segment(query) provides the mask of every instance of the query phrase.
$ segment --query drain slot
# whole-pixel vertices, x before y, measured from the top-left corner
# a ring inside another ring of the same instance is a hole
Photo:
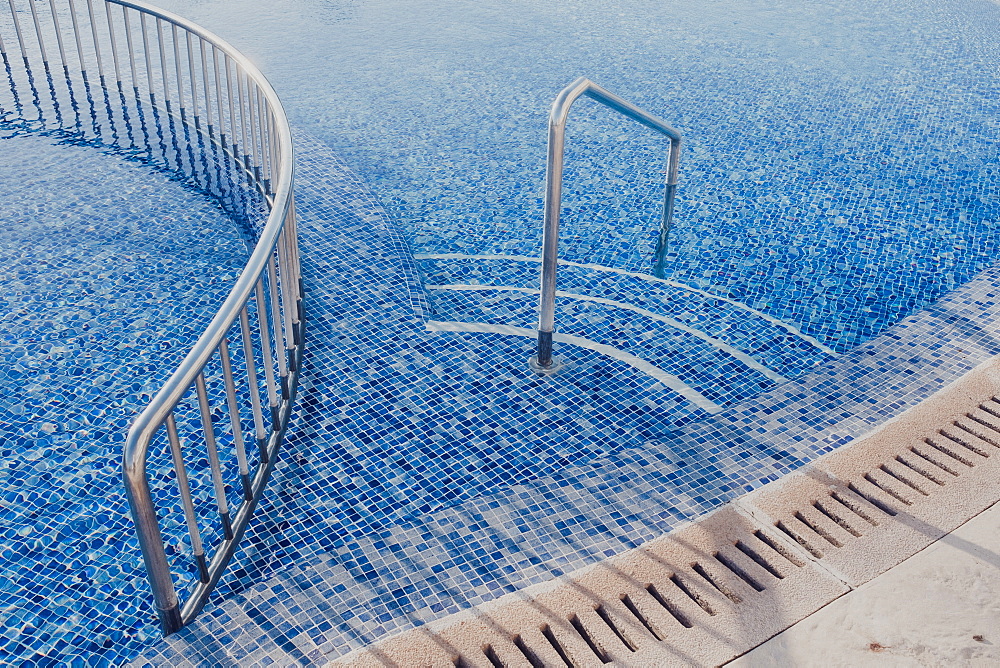
[[[639,648],[625,634],[616,624],[604,606],[601,605],[595,608],[595,612],[601,619],[615,634],[624,645],[632,652],[636,652]]]
[[[988,444],[994,447],[1000,447],[1000,443],[997,442],[995,438],[987,434],[981,433],[970,428],[959,422],[952,423],[957,427]],[[995,432],[995,428],[981,419],[967,413],[966,417],[989,430]]]
[[[707,601],[699,594],[697,590],[692,587],[676,574],[672,574],[669,579],[686,595],[708,614],[713,617],[716,614]]]
[[[829,543],[835,547],[842,547],[842,543],[838,540],[822,527],[819,524],[808,518],[801,512],[797,511],[793,516]]]
[[[973,414],[966,414],[966,417],[984,427],[992,433],[1000,435],[1000,428],[988,421]],[[1000,444],[992,437],[988,437],[978,434],[975,434],[991,445],[996,447],[1000,447]],[[990,413],[991,416],[996,414]]]
[[[739,603],[743,600],[737,594],[729,589],[725,584],[718,581],[706,571],[702,565],[698,563],[694,563],[691,568],[708,583],[734,603]]]
[[[923,451],[911,446],[910,451],[939,469],[955,477],[958,477],[958,472],[946,465],[946,462],[939,461]]]
[[[848,484],[848,489],[867,501],[880,510],[890,516],[896,516],[897,512],[877,498],[860,490],[853,482]],[[872,482],[866,474],[865,479]],[[874,485],[878,488],[878,484],[872,483]]]
[[[737,564],[720,552],[717,552],[712,556],[724,566],[731,571],[757,592],[765,591],[765,587],[759,583],[751,576],[747,573]]]
[[[987,458],[989,457],[989,453],[968,440],[967,438],[960,435],[954,435],[943,430],[939,430],[939,434],[942,436],[972,452],[982,457]],[[961,425],[956,424],[955,426],[961,428]]]
[[[612,663],[610,657],[606,654],[604,650],[590,634],[577,616],[573,615],[568,621],[585,642],[596,657],[604,664]]]
[[[805,564],[783,546],[768,535],[759,530],[754,530],[754,536],[785,559],[797,567],[803,567]]]
[[[886,464],[882,464],[877,469],[881,471],[892,478],[922,495],[926,496],[929,494],[901,473],[891,470]]]
[[[773,576],[778,579],[784,579],[784,575],[779,572],[777,568],[766,560],[758,553],[741,541],[736,541],[735,547]]]
[[[540,628],[540,630],[543,636],[557,653],[568,668],[577,668],[568,655],[553,633],[550,626],[545,625]]]
[[[814,501],[812,506],[820,513],[849,533],[855,537],[860,537],[862,534],[844,519],[818,501]]]
[[[912,502],[908,499],[904,497],[887,485],[876,480],[870,473],[866,473],[863,477],[864,479],[878,489],[884,492],[907,506],[912,505]]]
[[[900,464],[929,480],[939,486],[943,486],[944,482],[923,468],[905,459],[901,456],[896,456],[895,460]]]
[[[942,443],[938,443],[929,439],[925,439],[926,443],[943,454],[948,456],[953,459],[960,462],[970,468],[974,467],[974,463],[962,455],[946,444]]]
[[[667,598],[652,584],[647,584],[645,588],[654,600],[662,607],[679,623],[685,628],[692,628],[693,624],[681,610]]]
[[[985,412],[995,417],[1000,418],[1000,412],[998,412],[996,408],[992,407],[989,403],[984,402],[984,403],[979,405],[979,408]],[[1000,405],[1000,401],[996,396],[987,401]]]
[[[507,668],[503,662],[500,659],[491,645],[488,644],[483,647],[483,652],[486,657],[494,668]]]
[[[533,668],[545,668],[544,664],[538,657],[533,650],[530,649],[519,635],[512,638],[513,644]]]
[[[787,535],[809,552],[814,558],[822,558],[823,554],[803,537],[793,531],[783,522],[780,521],[775,524],[775,527]]]
[[[873,517],[859,504],[855,500],[845,496],[834,490],[830,495],[830,499],[852,513],[873,526],[878,526],[878,521]]]
[[[621,599],[624,605],[629,611],[647,630],[654,638],[661,641],[665,639],[663,635],[659,631],[642,613],[635,604],[630,597],[626,594]]]

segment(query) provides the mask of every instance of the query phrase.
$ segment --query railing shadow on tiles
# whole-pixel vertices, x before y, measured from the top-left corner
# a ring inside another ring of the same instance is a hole
[[[303,350],[304,320],[295,217],[291,136],[282,106],[258,68],[223,40],[183,18],[143,3],[115,0],[0,0],[0,53],[6,85],[0,84],[0,127],[53,134],[68,142],[94,145],[149,164],[215,198],[245,232],[251,250],[247,262],[228,295],[190,351],[131,426],[124,448],[123,478],[163,634],[174,633],[197,616],[234,555],[273,470],[294,403]]]

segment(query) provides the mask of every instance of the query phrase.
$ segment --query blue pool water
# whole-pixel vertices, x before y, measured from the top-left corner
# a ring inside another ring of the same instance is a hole
[[[981,1],[894,0],[873,6],[860,0],[763,3],[752,0],[698,2],[448,2],[401,1],[389,3],[303,2],[292,6],[261,2],[170,2],[168,6],[227,35],[254,57],[273,81],[294,122],[325,140],[365,178],[401,225],[415,253],[535,255],[539,244],[546,113],[556,91],[582,74],[676,125],[685,138],[670,276],[733,297],[791,322],[840,350],[848,350],[958,285],[992,262],[998,199],[996,3]],[[583,101],[571,116],[563,248],[567,259],[649,272],[652,262],[665,148],[656,136]]]
[[[647,281],[653,260],[665,148],[659,140],[583,101],[571,116],[563,241],[564,257],[583,266],[564,268],[560,288],[615,303],[561,299],[559,328],[626,351],[681,379],[720,407],[736,409],[777,386],[774,377],[737,363],[719,344],[740,349],[780,378],[798,378],[933,302],[992,264],[998,229],[998,6],[988,2],[759,2],[735,0],[695,3],[320,1],[288,3],[182,0],[162,4],[218,32],[261,65],[298,129],[304,257],[312,328],[300,412],[286,458],[217,602],[317,553],[331,553],[384,603],[373,636],[413,610],[447,611],[468,604],[374,555],[391,528],[417,526],[399,554],[436,554],[422,517],[562,472],[643,460],[642,449],[663,441],[671,471],[641,483],[679,491],[651,525],[661,532],[832,447],[714,451],[710,442],[686,453],[677,434],[709,416],[634,367],[587,349],[562,348],[577,370],[562,383],[537,379],[525,370],[530,338],[489,334],[428,333],[424,320],[531,327],[538,246],[547,106],[560,87],[583,74],[679,127],[686,141],[667,284]],[[213,203],[157,173],[95,150],[20,135],[0,140],[3,234],[2,254],[28,267],[5,276],[5,314],[6,387],[28,385],[30,401],[5,404],[13,435],[5,453],[2,611],[4,660],[120,662],[137,654],[156,637],[143,573],[120,490],[118,463],[126,424],[197,334],[246,257],[239,235]],[[498,575],[475,550],[452,549],[426,571],[474,570],[476,587],[495,593],[518,583],[516,551],[505,544],[489,557],[516,564]],[[551,534],[585,542],[600,534],[573,518]],[[602,555],[583,544],[553,558],[558,567]],[[544,536],[541,500],[517,520]],[[706,332],[714,340],[693,339],[663,318]],[[173,524],[171,556],[185,553],[175,516]],[[184,231],[179,245],[163,249],[163,231]],[[80,182],[79,173],[108,174],[103,182]],[[531,561],[535,579],[557,571]],[[45,565],[41,575],[29,579],[25,563]],[[479,535],[473,521],[457,535]]]
[[[221,303],[247,258],[246,246],[232,221],[212,202],[144,166],[92,148],[62,143],[56,138],[0,128],[0,277],[3,287],[0,304],[2,366],[0,370],[0,491],[0,603],[4,610],[0,663],[47,652],[56,657],[116,655],[115,650],[129,634],[145,640],[154,633],[143,624],[120,622],[140,614],[131,601],[146,596],[144,574],[135,559],[122,559],[122,551],[135,549],[120,476],[121,446],[127,426],[185,354]]]

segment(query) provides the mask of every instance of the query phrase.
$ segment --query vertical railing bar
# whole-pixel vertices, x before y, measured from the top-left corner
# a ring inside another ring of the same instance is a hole
[[[271,111],[262,98],[262,93],[259,87],[256,90],[257,96],[262,128],[260,133],[262,146],[261,150],[262,160],[262,177],[264,181],[265,192],[268,196],[272,194],[271,186],[273,170],[273,147],[272,138],[273,130],[271,122]]]
[[[230,125],[230,145],[233,151],[233,157],[236,158],[236,147],[238,140],[236,128],[234,106],[234,98],[232,86],[231,63],[228,55],[223,51],[223,58],[225,65],[227,92],[227,100],[229,109]]]
[[[39,20],[37,14],[35,0],[28,0],[29,7],[32,18],[43,63],[47,70],[49,66],[48,59],[43,39]]]
[[[263,181],[265,196],[271,194],[270,187],[272,167],[271,163],[270,124],[270,111],[267,105],[260,87],[255,84],[255,97],[258,111],[259,127],[258,137],[260,144],[260,151],[261,169],[260,176]]]
[[[116,32],[114,28],[113,20],[111,10],[111,3],[105,1],[105,6],[112,53],[112,59],[116,78],[116,82],[120,84],[122,80],[121,75],[120,61],[119,59]]]
[[[68,67],[63,38],[59,22],[55,5],[55,0],[49,0],[50,9],[52,16],[60,59],[64,68],[64,72],[68,72]]]
[[[182,123],[184,119],[185,102],[184,91],[178,34],[178,28],[176,24],[170,23],[174,58],[174,68],[177,79],[178,107],[180,111]]]
[[[173,412],[167,414],[166,423],[169,443],[186,523],[192,543],[192,547],[199,571],[199,578],[201,582],[209,582],[208,566],[199,529],[197,524],[189,482],[182,454],[182,448]]]
[[[243,487],[244,497],[248,502],[253,496],[252,484],[250,479],[239,409],[237,404],[236,391],[227,339],[225,335],[221,340],[219,350],[221,359],[228,406],[241,481]]]
[[[103,87],[105,84],[105,78],[103,64],[103,60],[101,56],[101,47],[99,38],[97,32],[97,27],[93,7],[92,0],[86,0],[88,12],[88,17],[90,22],[92,38],[94,43],[95,55],[98,67],[99,78]]]
[[[295,312],[295,300],[293,294],[292,263],[290,259],[287,240],[288,228],[284,226],[278,238],[278,252],[281,263],[279,280],[282,293],[282,312],[285,335],[286,352],[291,370],[296,372],[297,368],[294,351],[298,342],[297,330],[294,324]],[[287,222],[287,215],[283,222]]]
[[[297,348],[301,346],[304,340],[303,317],[301,269],[299,263],[298,249],[297,222],[294,198],[290,198],[289,205],[285,218],[285,226],[288,231],[288,242],[290,261],[290,289],[292,296],[291,306],[293,313],[293,328],[294,342]]]
[[[255,117],[254,98],[252,88],[252,81],[247,77],[245,96],[241,98],[245,100],[247,112],[247,135],[250,146],[251,165],[256,175],[259,164],[257,146],[256,118]],[[240,74],[240,84],[243,80],[243,76]],[[243,95],[241,90],[241,96]]]
[[[128,8],[123,5],[121,6],[122,12],[123,24],[125,29],[126,39],[128,50],[130,73],[133,89],[138,93],[138,84],[137,69],[135,61],[134,47],[132,31],[129,17]]]
[[[221,519],[225,539],[230,541],[233,537],[233,533],[221,470],[210,406],[209,406],[204,375],[204,369],[195,376],[195,381],[202,425],[203,427],[218,511]]]
[[[74,0],[68,0],[69,10],[71,21],[73,27],[74,37],[76,45],[82,73],[86,74],[86,61],[85,61],[76,8]]]
[[[288,223],[292,231],[293,247],[293,261],[295,278],[297,282],[296,289],[297,301],[300,302],[304,297],[300,259],[298,243],[297,226],[297,212],[295,198],[291,195],[289,203]],[[299,306],[298,320],[302,321],[301,302]]]
[[[17,17],[17,11],[13,0],[7,0],[11,10],[11,14],[23,62],[27,68],[28,65],[28,58],[20,23]]]
[[[277,279],[275,265],[275,253],[273,249],[268,261],[269,290],[271,305],[272,322],[274,334],[274,345],[279,371],[281,386],[282,400],[289,399],[288,372],[282,339],[282,325],[283,321],[279,301],[279,285]]]
[[[248,169],[249,155],[246,153],[247,149],[248,134],[247,125],[247,114],[245,104],[243,77],[242,69],[239,63],[236,63],[236,75],[240,124],[241,147],[243,151],[243,166]]]
[[[261,332],[262,350],[264,357],[265,382],[272,422],[272,431],[278,431],[280,427],[280,418],[278,412],[279,402],[277,394],[274,372],[275,361],[273,355],[270,337],[269,314],[265,299],[264,282],[263,275],[258,279],[255,289],[255,294],[257,305],[258,322]]]
[[[169,83],[167,73],[168,69],[166,59],[165,47],[162,27],[163,23],[162,18],[156,17],[156,34],[161,67],[162,86],[164,94],[164,103],[169,113],[170,106]]]
[[[248,305],[244,305],[240,313],[240,323],[243,346],[254,421],[255,434],[262,464],[268,462],[267,445],[267,433],[264,426],[257,373],[249,322]]]
[[[192,111],[194,119],[195,128],[200,128],[200,116],[198,104],[197,79],[194,63],[194,52],[192,48],[191,33],[185,30],[185,43],[188,56],[188,66],[190,78],[192,101]]]
[[[134,129],[128,108],[123,87],[124,78],[122,74],[121,60],[119,54],[117,32],[111,2],[105,1],[106,16],[112,51],[113,63],[121,110],[122,118],[129,141],[130,147],[136,147]]]
[[[219,54],[216,50],[214,44],[210,44],[209,49],[212,53],[212,74],[215,79],[215,100],[217,105],[216,110],[219,115],[219,136],[221,137],[223,151],[227,147],[225,138],[226,132],[226,115],[222,100],[222,79],[219,70]]]
[[[200,37],[198,38],[199,46],[199,52],[202,71],[202,78],[206,115],[206,120],[209,136],[214,137],[212,109],[208,68],[206,47],[206,43],[204,39]]]
[[[150,51],[147,26],[146,17],[146,13],[140,12],[140,28],[143,45],[143,51],[148,91],[151,103],[155,106],[155,90],[152,72],[152,64],[150,58]]]
[[[224,102],[221,85],[221,78],[218,60],[218,53],[213,43],[210,47],[212,55],[212,66],[215,82],[218,119],[218,127],[221,141],[224,151],[226,147],[226,135],[224,107]]]
[[[69,62],[67,56],[62,32],[57,10],[55,4],[55,0],[49,0],[49,6],[52,17],[52,21],[56,38],[59,55],[66,87],[69,97],[70,106],[74,113],[77,129],[81,128],[79,109],[73,89],[70,75]]]
[[[36,0],[29,0],[29,6],[44,67],[47,86],[50,94],[56,122],[58,127],[62,127],[63,123],[59,102],[53,79],[51,75],[51,69],[46,50],[36,4]],[[41,120],[41,111],[39,108],[39,115]]]
[[[295,357],[295,349],[299,342],[298,330],[296,326],[298,319],[298,312],[295,296],[294,264],[291,258],[291,252],[288,247],[288,215],[286,211],[282,224],[281,234],[278,235],[278,256],[281,260],[281,273],[279,277],[281,288],[281,313],[285,328],[285,349],[288,356],[288,366],[293,372],[298,370],[297,361]]]

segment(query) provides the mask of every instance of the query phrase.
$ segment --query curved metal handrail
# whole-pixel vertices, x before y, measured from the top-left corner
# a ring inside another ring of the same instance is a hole
[[[541,278],[541,288],[539,300],[538,343],[537,354],[528,362],[533,370],[549,374],[557,368],[552,355],[552,338],[554,323],[558,245],[565,136],[565,129],[570,109],[575,101],[584,95],[670,138],[670,149],[659,243],[656,255],[658,259],[654,273],[662,278],[663,269],[662,265],[671,224],[677,181],[681,135],[663,121],[599,86],[582,76],[570,84],[558,94],[551,107],[549,116],[546,185],[544,208]]]
[[[16,0],[9,1],[10,20],[24,67],[18,80],[1,35],[0,52],[14,106],[19,113],[33,107],[39,123],[65,130],[72,122],[61,114],[60,100],[68,102],[76,123],[67,131],[88,140],[129,148],[175,170],[207,192],[230,201],[246,215],[256,214],[240,183],[254,193],[268,213],[249,258],[226,299],[178,367],[133,422],[124,447],[123,478],[163,632],[174,633],[198,614],[235,552],[274,467],[295,398],[304,340],[303,292],[297,247],[291,132],[282,106],[269,82],[252,62],[215,34],[175,14],[135,0],[58,0]],[[150,486],[146,463],[154,437],[165,427],[185,521],[198,570],[198,581],[182,607],[177,595]],[[197,399],[200,426],[224,537],[208,559],[195,510],[175,414],[193,386]],[[206,376],[217,353],[244,499],[232,514],[229,510]],[[243,410],[251,414],[260,460],[252,473],[243,435]],[[242,339],[242,366],[229,355],[229,335],[236,326]],[[239,406],[238,382],[250,406]],[[270,426],[265,424],[263,394],[270,410]]]
[[[281,102],[259,69],[229,44],[214,34],[172,13],[130,0],[107,0],[116,4],[133,8],[182,28],[226,53],[256,84],[264,97],[273,120],[273,130],[277,136],[275,188],[270,198],[271,212],[246,265],[227,298],[181,364],[134,422],[128,434],[124,454],[123,474],[147,569],[165,634],[169,634],[192,620],[203,606],[236,549],[273,467],[292,403],[302,340],[301,326],[294,335],[298,350],[289,357],[289,366],[294,376],[285,388],[284,415],[277,415],[277,427],[266,448],[268,455],[255,484],[232,522],[230,536],[220,547],[209,565],[207,582],[203,577],[181,611],[173,585],[146,475],[146,464],[150,442],[184,396],[196,382],[251,299],[272,259],[287,220],[294,224],[292,193],[293,171],[291,134]],[[293,265],[293,280],[299,304],[302,296],[298,267]],[[301,324],[301,307],[296,307]]]

